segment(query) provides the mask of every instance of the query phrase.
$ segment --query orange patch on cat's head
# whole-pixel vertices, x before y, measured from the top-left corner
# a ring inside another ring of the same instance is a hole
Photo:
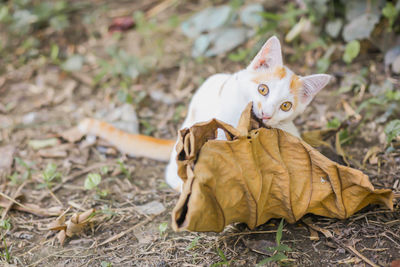
[[[292,75],[291,81],[290,84],[290,91],[292,94],[296,94],[296,96],[298,92],[302,85],[302,81],[300,79],[297,75]]]
[[[256,74],[252,79],[253,82],[257,84],[260,84],[265,82],[271,79],[272,77],[271,73],[267,72],[263,72],[259,73],[256,73]]]
[[[262,104],[263,103],[259,102],[256,104],[258,105],[258,109],[261,110],[262,108]]]
[[[293,94],[294,98],[294,109],[297,106],[298,102],[299,90],[300,90],[302,86],[302,82],[298,76],[293,74],[291,79],[290,86],[290,92]]]
[[[281,79],[285,78],[286,74],[286,70],[285,67],[281,66],[279,66],[275,68],[274,72],[274,76],[280,79]]]
[[[271,71],[256,73],[252,80],[254,82],[258,84],[264,83],[265,82],[271,79],[277,78],[279,79],[283,79],[286,77],[287,73],[285,67],[281,66],[277,66],[271,73]]]

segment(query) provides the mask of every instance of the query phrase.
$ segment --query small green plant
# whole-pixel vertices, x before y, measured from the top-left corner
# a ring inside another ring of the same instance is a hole
[[[3,229],[7,231],[11,229],[11,224],[9,220],[10,219],[1,219],[0,222],[0,229]]]
[[[213,267],[224,265],[227,265],[227,267],[230,263],[227,259],[224,253],[221,249],[217,247],[217,250],[218,256],[223,260],[216,263],[214,263],[210,266]]]
[[[25,161],[18,157],[15,157],[15,160],[16,164],[23,168],[23,171],[21,172],[16,172],[18,171],[13,172],[9,177],[8,175],[8,179],[10,179],[12,184],[17,185],[22,183],[26,180],[31,178],[33,164],[25,162]]]
[[[108,167],[107,166],[103,166],[102,168],[101,166],[100,172],[102,175],[106,175],[109,171]]]
[[[343,55],[343,60],[348,64],[350,64],[358,55],[360,51],[360,45],[359,41],[355,40],[353,40],[346,45],[344,54]]]
[[[105,205],[104,205],[101,210],[97,211],[100,213],[107,215],[107,219],[111,219],[113,216],[117,215],[117,213],[111,210],[109,206]]]
[[[398,119],[397,119],[389,122],[385,127],[384,131],[386,136],[386,140],[388,144],[398,136],[400,135],[400,120]]]
[[[185,251],[188,251],[196,247],[198,243],[198,242],[201,237],[197,236],[199,237],[195,237],[191,243],[185,248]]]
[[[151,20],[147,19],[146,18],[145,14],[141,11],[137,11],[133,13],[133,18],[136,23],[136,28],[138,32],[145,36],[147,35],[147,36],[157,29],[157,24],[154,20],[150,19]]]
[[[112,267],[112,263],[106,261],[102,261],[101,263],[101,267]]]
[[[288,257],[283,253],[291,251],[291,248],[284,244],[281,244],[281,241],[283,229],[283,224],[284,220],[283,217],[278,227],[277,233],[276,236],[276,246],[274,247],[268,247],[267,249],[272,252],[273,252],[273,255],[261,261],[257,264],[257,266],[261,266],[267,263],[272,262],[280,262],[288,259]]]
[[[334,129],[339,127],[341,123],[339,119],[336,117],[335,117],[329,121],[328,120],[327,127],[328,128],[334,128]]]
[[[399,14],[399,10],[390,2],[387,2],[385,7],[382,10],[382,12],[383,16],[387,18],[389,22],[389,26],[388,30],[389,32],[392,31],[393,25],[395,21],[395,20]]]
[[[144,119],[141,119],[140,122],[142,127],[140,128],[143,128],[143,133],[146,135],[152,135],[152,134],[156,129],[157,128],[148,121]]]
[[[0,259],[5,261],[9,263],[11,258],[10,254],[5,238],[3,234],[1,234],[4,248],[4,252],[0,250]],[[11,225],[9,219],[4,219],[0,220],[0,230],[2,230],[8,231],[11,229]],[[0,231],[1,232],[3,231]]]
[[[43,182],[37,186],[39,187],[37,188],[42,188],[46,187],[50,189],[56,182],[58,179],[58,182],[61,178],[61,173],[59,172],[57,172],[57,165],[54,163],[48,163],[45,169],[42,174],[42,176]]]
[[[50,51],[50,59],[55,63],[59,63],[59,55],[60,49],[58,45],[53,43],[51,46]]]
[[[182,118],[187,114],[185,114],[186,108],[186,106],[181,104],[177,106],[174,112],[172,119],[173,122],[176,123],[180,122]]]
[[[127,53],[125,50],[115,47],[110,47],[106,50],[110,58],[109,60],[100,59],[98,63],[99,63],[100,69],[99,73],[96,75],[95,80],[96,83],[103,79],[106,75],[110,75],[113,77],[121,79],[129,87],[133,80],[137,78],[139,74],[144,73],[146,69],[141,61],[136,57]]]
[[[284,20],[287,28],[293,27],[298,21],[300,16],[305,14],[308,11],[299,9],[292,3],[290,3],[284,6],[285,10],[281,13],[271,12],[262,12],[261,14],[265,19],[265,24],[259,29],[258,34],[263,35],[266,33],[272,33],[276,32],[278,28],[279,28]]]
[[[126,176],[124,177],[129,179],[131,176],[131,174],[127,167],[125,166],[124,162],[120,159],[118,159],[117,162],[120,168],[120,171]]]
[[[102,178],[100,174],[96,173],[89,173],[86,178],[84,184],[84,188],[87,190],[91,190],[95,189],[96,191],[96,195],[100,197],[105,197],[108,195],[108,191],[106,190],[100,190],[99,187],[98,187],[101,182]]]
[[[4,236],[2,236],[2,239],[4,248],[4,252],[0,251],[0,259],[1,259],[7,262],[8,263],[10,262],[11,258],[11,257],[6,241]]]
[[[166,231],[168,228],[168,223],[166,222],[164,222],[160,224],[158,228],[160,235],[161,236],[165,236],[166,232]]]
[[[236,52],[233,52],[228,55],[228,57],[231,61],[238,62],[242,62],[248,59],[250,52],[250,50],[248,49],[239,48]]]

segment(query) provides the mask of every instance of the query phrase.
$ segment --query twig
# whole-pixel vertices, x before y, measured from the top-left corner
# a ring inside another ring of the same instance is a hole
[[[379,265],[377,265],[371,261],[359,252],[353,247],[349,245],[343,247],[348,249],[347,250],[351,252],[357,256],[368,264],[374,267],[379,267]],[[343,246],[340,241],[334,239],[335,242],[342,246]]]
[[[139,223],[124,231],[109,238],[98,245],[98,247],[106,244],[116,240],[127,234],[132,231],[138,227],[146,224],[150,222],[154,219],[155,216],[153,216],[151,217],[146,219]]]
[[[58,198],[52,191],[51,189],[47,187],[48,190],[50,194],[56,201],[61,206],[63,206],[63,204]]]
[[[230,237],[239,236],[255,234],[260,234],[275,233],[278,231],[276,230],[267,230],[263,231],[255,231],[241,232],[229,234],[225,235],[218,239],[218,243],[219,242],[223,240]],[[284,232],[288,231],[284,229],[283,232]]]
[[[307,226],[317,231],[322,233],[326,238],[333,240],[336,244],[345,249],[351,253],[352,253],[368,264],[374,267],[379,267],[379,265],[377,265],[363,255],[359,252],[352,246],[343,244],[340,240],[334,237],[332,233],[328,230],[312,224],[304,220],[302,220]]]
[[[1,192],[0,191],[0,196],[1,196],[14,203],[15,204],[16,204],[28,210],[30,210],[30,208],[19,202],[5,194]]]
[[[17,197],[20,193],[22,189],[28,182],[27,180],[25,181],[21,184],[13,195],[13,199],[17,198]],[[6,216],[8,212],[11,208],[13,206],[12,201],[4,210],[2,213],[1,219],[2,218],[3,220]]]
[[[156,16],[163,11],[173,5],[176,1],[174,0],[166,0],[158,4],[146,12],[146,17],[149,18]]]
[[[26,266],[28,267],[32,266],[36,266],[40,263],[49,258],[54,256],[58,256],[56,255],[60,252],[56,252],[54,253],[41,258],[35,262],[28,265]],[[74,251],[74,249],[67,249],[69,250],[64,250],[63,253],[70,251]]]

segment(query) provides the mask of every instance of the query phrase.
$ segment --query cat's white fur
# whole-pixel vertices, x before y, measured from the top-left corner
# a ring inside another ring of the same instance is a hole
[[[281,47],[279,40],[274,36],[267,41],[247,68],[236,73],[232,74],[215,74],[207,79],[194,95],[188,109],[188,114],[181,128],[189,127],[196,123],[206,121],[215,118],[237,127],[241,113],[249,102],[253,101],[253,111],[258,118],[272,117],[263,121],[266,125],[283,130],[290,133],[295,136],[299,137],[299,133],[293,122],[294,118],[303,112],[306,107],[317,93],[329,82],[330,75],[322,74],[311,75],[300,78],[302,86],[298,93],[298,104],[293,108],[286,112],[280,108],[281,104],[286,101],[295,102],[294,96],[290,91],[290,85],[293,73],[289,68],[283,66]],[[264,82],[269,88],[269,93],[265,96],[260,94],[258,91],[259,84],[253,81],[255,76],[264,73],[272,72],[275,67],[284,67],[286,72],[285,78],[277,78],[269,79]],[[171,155],[169,163],[166,169],[166,182],[173,188],[181,188],[182,182],[177,173],[176,152],[174,147]],[[225,137],[218,135],[219,140]],[[260,108],[258,103],[262,103]]]

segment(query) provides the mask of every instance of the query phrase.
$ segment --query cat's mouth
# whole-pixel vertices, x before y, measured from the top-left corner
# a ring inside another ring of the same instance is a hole
[[[254,112],[254,111],[253,109],[253,114],[256,119],[257,117],[257,120],[266,126],[272,127],[271,122],[272,117],[268,117],[264,116],[258,112]]]
[[[256,121],[261,125],[266,128],[271,128],[272,126],[268,124],[268,120],[264,120],[260,115],[256,113],[253,106],[252,113],[252,118]]]

